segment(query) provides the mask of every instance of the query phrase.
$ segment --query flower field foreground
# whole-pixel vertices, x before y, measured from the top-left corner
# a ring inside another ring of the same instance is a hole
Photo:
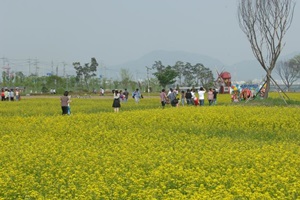
[[[143,99],[138,106],[132,101],[122,104],[121,113],[113,113],[112,99],[73,99],[71,116],[61,116],[59,101],[55,99],[25,99],[19,102],[1,102],[0,161],[0,199],[300,199],[300,122],[299,107],[227,106],[223,105],[199,107],[159,108],[159,99]]]

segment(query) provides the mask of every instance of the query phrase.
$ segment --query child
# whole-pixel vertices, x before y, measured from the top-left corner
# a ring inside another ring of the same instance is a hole
[[[195,95],[194,100],[194,105],[197,106],[199,105],[199,102],[197,97]]]
[[[185,103],[185,93],[182,89],[181,94],[181,103],[183,107]]]
[[[72,114],[71,113],[70,103],[71,101],[71,96],[67,96],[69,97],[68,104],[68,115]]]

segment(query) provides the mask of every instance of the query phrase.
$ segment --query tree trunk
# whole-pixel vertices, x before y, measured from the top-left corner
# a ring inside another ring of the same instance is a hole
[[[271,77],[271,73],[269,70],[267,73],[266,82],[266,86],[265,93],[263,98],[266,99],[268,98],[268,96],[270,89]]]
[[[84,80],[86,87],[87,91],[89,92],[89,84],[87,79],[84,79]]]

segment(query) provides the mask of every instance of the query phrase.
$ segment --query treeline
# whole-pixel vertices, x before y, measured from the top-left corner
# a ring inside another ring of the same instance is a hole
[[[91,62],[82,65],[80,62],[74,62],[73,65],[76,75],[63,77],[55,75],[43,76],[38,76],[33,74],[26,76],[21,72],[11,73],[9,74],[5,71],[2,72],[1,87],[13,88],[18,87],[24,89],[26,93],[49,93],[51,89],[55,89],[57,93],[62,93],[66,90],[74,92],[83,92],[87,93],[94,92],[99,92],[100,87],[107,90],[118,89],[127,89],[132,91],[138,88],[144,92],[155,92],[167,87],[180,87],[184,86],[188,87],[197,86],[203,86],[207,88],[212,86],[214,82],[213,72],[202,64],[198,63],[194,65],[180,61],[176,62],[173,66],[169,65],[165,66],[161,61],[156,61],[151,67],[147,68],[147,77],[142,77],[137,80],[134,79],[132,73],[127,69],[120,69],[120,75],[114,79],[103,77],[97,77],[96,75],[98,64],[95,58],[91,58]]]

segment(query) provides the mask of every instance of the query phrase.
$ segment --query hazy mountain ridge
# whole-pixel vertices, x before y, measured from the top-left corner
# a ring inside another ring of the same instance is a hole
[[[130,70],[132,72],[139,72],[146,71],[146,66],[148,67],[152,67],[156,60],[157,61],[161,61],[163,65],[167,66],[168,65],[174,66],[177,61],[188,62],[194,65],[198,63],[200,63],[207,67],[211,68],[213,71],[213,68],[218,68],[218,66],[223,66],[224,64],[220,61],[214,58],[207,56],[194,53],[192,53],[181,51],[167,51],[159,50],[157,51],[153,51],[139,58],[139,59],[123,63],[118,65],[111,66],[109,67],[115,70],[117,70],[121,69],[121,68]],[[209,66],[213,66],[214,67],[209,67]]]
[[[232,65],[226,65],[219,60],[215,58],[209,56],[193,53],[182,51],[172,51],[156,50],[158,51],[153,51],[143,56],[136,60],[130,61],[122,64],[111,66],[112,69],[118,70],[122,68],[130,70],[130,72],[137,72],[141,73],[146,71],[146,66],[151,67],[157,61],[161,61],[164,66],[170,65],[173,66],[177,61],[188,62],[194,65],[200,63],[209,68],[213,71],[215,78],[217,77],[216,70],[221,71],[227,71],[231,73],[233,81],[240,81],[261,80],[265,77],[265,73],[263,69],[260,65],[258,61],[254,59],[238,62]],[[287,60],[300,53],[292,53],[294,54],[280,56],[279,60]],[[276,79],[276,74],[273,69],[273,75]],[[141,74],[146,74],[145,72]]]

